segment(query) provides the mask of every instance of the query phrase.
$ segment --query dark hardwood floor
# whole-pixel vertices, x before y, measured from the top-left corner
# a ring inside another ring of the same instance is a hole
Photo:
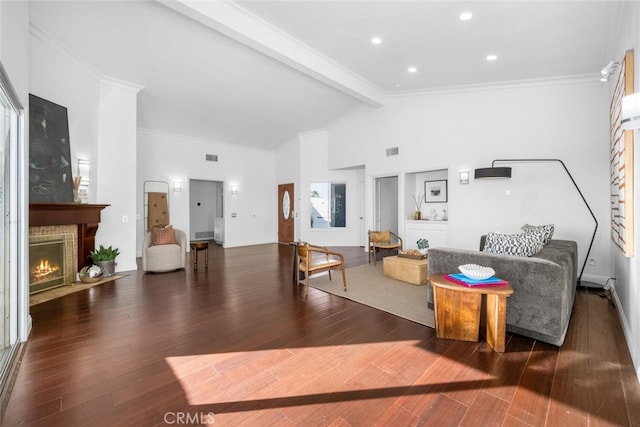
[[[164,425],[269,426],[281,425],[380,426],[432,425],[437,426],[574,426],[627,425],[640,426],[640,390],[614,306],[594,293],[579,290],[566,342],[562,349],[515,335],[508,335],[506,353],[495,353],[485,344],[436,339],[434,330],[357,303],[310,288],[307,300],[292,282],[292,247],[274,244],[230,249],[211,246],[208,271],[183,271],[160,274],[132,272],[124,278],[32,307],[33,328],[3,423],[8,426],[160,426]],[[368,262],[362,248],[338,248],[346,255],[348,267]]]

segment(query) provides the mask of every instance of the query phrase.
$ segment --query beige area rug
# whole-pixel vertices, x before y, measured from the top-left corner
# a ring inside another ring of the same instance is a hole
[[[311,287],[376,308],[395,315],[433,328],[435,327],[433,310],[429,309],[427,305],[427,286],[418,286],[385,277],[382,273],[382,262],[375,265],[367,264],[346,270],[347,284],[347,292],[344,291],[340,272],[332,272],[332,280],[326,275],[311,276],[309,283]]]
[[[71,285],[62,286],[30,295],[30,306],[38,304],[57,298],[76,292],[112,281],[124,277],[124,275],[114,275],[93,283],[75,282]]]

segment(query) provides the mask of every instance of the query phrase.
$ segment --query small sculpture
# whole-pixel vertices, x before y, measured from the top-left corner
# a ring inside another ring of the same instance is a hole
[[[86,266],[81,269],[79,273],[79,277],[82,282],[87,283],[91,283],[99,281],[103,277],[103,272],[101,268],[97,265],[92,265],[90,266]]]

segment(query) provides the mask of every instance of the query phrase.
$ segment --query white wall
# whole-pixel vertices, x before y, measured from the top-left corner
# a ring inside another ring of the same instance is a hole
[[[640,141],[640,131],[634,130],[634,143],[636,147],[634,151],[634,178],[635,198],[634,202],[635,244],[634,256],[627,257],[612,243],[612,250],[613,276],[618,279],[613,283],[615,291],[615,299],[638,377],[640,377],[640,272],[640,191],[640,150],[638,150],[638,141]],[[637,29],[640,25],[640,5],[636,2],[626,2],[620,11],[621,23],[616,27],[619,31],[615,47],[611,53],[611,59],[622,61],[627,50],[634,49],[635,58],[634,71],[635,92],[640,92],[640,33]],[[610,82],[610,93],[613,93],[613,87],[616,79],[612,78]]]
[[[120,254],[116,260],[116,271],[127,271],[137,269],[136,258],[136,239],[134,238],[136,230],[135,215],[136,188],[132,184],[136,178],[136,125],[137,95],[140,87],[111,79],[101,79],[100,94],[98,155],[91,167],[97,171],[97,199],[109,204],[101,213],[101,223],[96,236],[96,245],[112,246],[119,249]]]
[[[368,205],[372,205],[371,177],[423,171],[448,169],[449,189],[448,213],[452,246],[473,249],[477,248],[479,237],[489,231],[516,232],[526,221],[533,224],[552,223],[556,224],[556,237],[578,241],[581,267],[594,227],[594,222],[565,172],[557,163],[513,164],[513,179],[505,181],[474,181],[462,186],[458,179],[459,171],[491,166],[493,158],[558,158],[564,160],[595,213],[600,225],[591,255],[596,257],[597,267],[586,267],[584,278],[604,283],[611,274],[609,232],[609,208],[608,109],[607,88],[594,77],[563,79],[488,86],[436,92],[390,96],[383,108],[362,108],[330,128],[328,132],[329,168],[339,168],[366,164]],[[386,157],[386,148],[399,146],[399,156]],[[373,222],[372,214],[367,213],[368,228]],[[401,178],[401,194],[405,194],[404,182]],[[403,212],[399,218],[404,218],[412,212]]]
[[[186,184],[191,179],[221,181],[225,182],[224,195],[224,210],[225,232],[224,247],[231,247],[276,242],[277,190],[275,183],[275,155],[270,152],[248,149],[212,141],[206,141],[147,130],[138,129],[137,178],[137,239],[138,257],[141,249],[144,227],[143,184],[145,180],[166,181],[170,183],[176,179]],[[171,192],[170,199],[170,214],[172,226],[184,230],[190,236],[189,213],[189,191]],[[219,162],[205,161],[205,154],[217,154]],[[232,183],[238,184],[239,190],[237,195],[232,195],[229,188]]]
[[[300,229],[301,225],[301,219],[299,214],[302,201],[301,202],[300,167],[301,158],[299,137],[297,136],[279,148],[276,153],[276,185],[292,183],[294,184],[293,204],[292,208],[294,217],[294,240],[299,240],[301,233]]]
[[[72,165],[72,174],[77,175],[77,159],[81,158],[97,164],[100,97],[100,81],[102,76],[95,70],[70,53],[59,41],[33,22],[30,28],[31,65],[30,70],[30,93],[65,107],[68,111],[69,131]],[[111,203],[111,201],[97,199],[97,167],[92,167],[91,171],[88,203]]]
[[[356,245],[358,241],[358,218],[357,214],[358,192],[358,172],[354,170],[328,170],[328,164],[327,135],[326,131],[316,131],[299,135],[300,153],[300,200],[297,210],[300,214],[297,219],[300,224],[300,239],[314,244],[328,246],[341,246]],[[323,182],[346,183],[346,228],[312,229],[310,225],[311,210],[310,197],[310,182]]]

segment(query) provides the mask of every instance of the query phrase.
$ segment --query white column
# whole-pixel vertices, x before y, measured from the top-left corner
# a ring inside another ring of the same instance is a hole
[[[120,254],[116,260],[116,271],[136,270],[136,193],[137,95],[142,87],[134,84],[106,77],[100,81],[100,96],[97,158],[90,167],[97,169],[97,188],[96,203],[111,205],[102,211],[101,222],[96,237],[96,245],[112,246],[120,250]]]

